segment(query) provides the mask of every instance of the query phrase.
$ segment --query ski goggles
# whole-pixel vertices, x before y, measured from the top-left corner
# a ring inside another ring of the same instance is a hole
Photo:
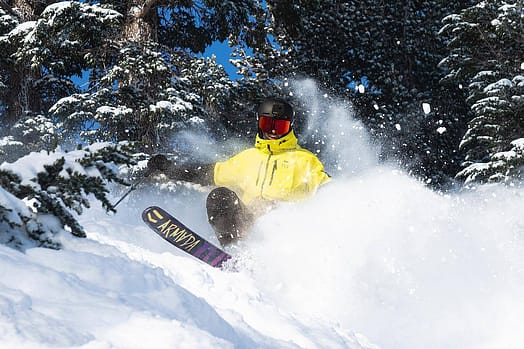
[[[280,119],[264,116],[259,116],[258,122],[258,126],[261,131],[266,133],[270,133],[274,130],[277,135],[282,135],[286,134],[290,131],[291,127],[291,120]]]

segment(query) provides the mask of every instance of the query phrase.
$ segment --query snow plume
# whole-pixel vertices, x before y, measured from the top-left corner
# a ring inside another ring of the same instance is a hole
[[[472,191],[443,194],[436,193],[398,169],[377,163],[374,150],[358,123],[351,119],[352,111],[340,105],[324,106],[313,82],[300,82],[296,93],[311,109],[306,136],[316,133],[332,135],[324,140],[335,153],[323,158],[332,167],[335,160],[338,171],[332,182],[321,188],[314,199],[298,203],[285,204],[258,220],[246,243],[246,263],[257,285],[282,308],[301,316],[337,324],[363,335],[382,348],[409,349],[421,348],[430,349],[450,348],[473,349],[512,348],[520,347],[524,337],[519,329],[524,308],[524,203],[524,189],[499,186],[479,187]],[[323,108],[327,108],[329,120],[323,124],[313,117]]]
[[[254,140],[248,144],[236,140],[227,140],[225,141],[216,139],[211,132],[200,124],[193,122],[190,126],[174,134],[171,143],[173,148],[173,152],[180,157],[182,161],[189,161],[207,163],[222,161],[228,157],[250,147],[254,144]]]
[[[318,155],[324,163],[329,174],[336,176],[350,176],[378,164],[378,148],[371,145],[370,137],[362,124],[354,118],[354,112],[350,102],[334,99],[325,92],[321,91],[314,80],[305,79],[303,80],[294,80],[288,85],[292,96],[305,110],[306,120],[298,120],[294,127],[298,132],[299,143]],[[205,162],[220,161],[249,147],[253,146],[257,124],[253,124],[253,136],[248,142],[235,139],[222,140],[216,138],[202,119],[194,118],[184,125],[184,129],[174,134],[171,143],[174,152],[180,155],[182,159]]]
[[[524,190],[493,187],[471,193],[444,195],[436,194],[403,173],[391,169],[377,167],[351,179],[336,180],[320,191],[315,199],[302,203],[285,205],[258,220],[248,243],[253,263],[253,273],[259,285],[273,295],[280,305],[298,313],[339,323],[344,327],[363,334],[382,348],[424,349],[451,348],[474,349],[487,348],[517,348],[524,340],[524,335],[518,329],[524,307],[522,295],[524,291]]]
[[[349,101],[334,100],[326,93],[320,90],[314,80],[307,79],[294,81],[291,85],[293,96],[299,100],[301,105],[305,106],[307,119],[303,129],[300,136],[301,143],[314,143],[308,149],[317,153],[324,163],[328,172],[335,176],[350,176],[377,165],[378,161],[378,148],[371,145],[370,138],[363,125],[354,118],[354,111]]]

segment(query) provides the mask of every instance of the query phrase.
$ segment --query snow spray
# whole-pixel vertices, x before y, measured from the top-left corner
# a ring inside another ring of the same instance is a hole
[[[295,96],[302,96],[311,102],[311,109],[330,108],[329,122],[308,121],[309,132],[326,132],[334,154],[322,159],[334,173],[334,180],[319,190],[315,198],[298,203],[285,204],[259,219],[246,244],[253,261],[252,272],[257,284],[283,308],[303,316],[324,319],[365,335],[372,342],[383,348],[408,349],[458,348],[462,349],[517,348],[524,342],[524,335],[520,330],[524,309],[524,189],[496,185],[479,187],[472,191],[443,194],[436,193],[394,166],[377,163],[376,149],[370,145],[363,129],[352,117],[352,110],[345,105],[323,106],[323,95],[310,80],[296,83]]]

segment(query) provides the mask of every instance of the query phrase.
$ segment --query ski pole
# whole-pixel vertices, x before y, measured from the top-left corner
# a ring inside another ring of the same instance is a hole
[[[121,202],[134,190],[150,175],[155,171],[147,170],[142,178],[133,184],[129,189],[113,206],[113,208],[117,208],[115,207]]]

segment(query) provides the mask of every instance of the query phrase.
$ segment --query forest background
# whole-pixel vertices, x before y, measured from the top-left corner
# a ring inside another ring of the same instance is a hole
[[[0,206],[1,242],[20,247],[24,236],[38,245],[60,247],[51,237],[63,228],[80,237],[86,235],[74,216],[88,206],[91,194],[109,211],[115,209],[107,197],[109,181],[129,185],[143,174],[137,164],[156,153],[175,152],[173,135],[184,129],[201,129],[207,135],[212,134],[216,142],[232,139],[252,142],[256,103],[266,96],[283,96],[297,105],[297,133],[315,126],[301,121],[313,117],[322,123],[333,111],[307,108],[290,90],[295,80],[312,79],[325,93],[325,99],[347,104],[380,149],[381,161],[393,161],[432,188],[443,191],[495,181],[518,186],[522,179],[524,162],[524,1],[376,1],[207,1],[131,0],[109,1],[57,1],[0,0],[0,164]],[[215,43],[228,43],[237,74],[228,74],[214,58],[201,55]],[[327,134],[309,131],[300,144],[320,155],[331,150],[325,147]],[[21,170],[28,154],[36,152],[47,165],[29,172]],[[56,224],[48,224],[51,216]]]

